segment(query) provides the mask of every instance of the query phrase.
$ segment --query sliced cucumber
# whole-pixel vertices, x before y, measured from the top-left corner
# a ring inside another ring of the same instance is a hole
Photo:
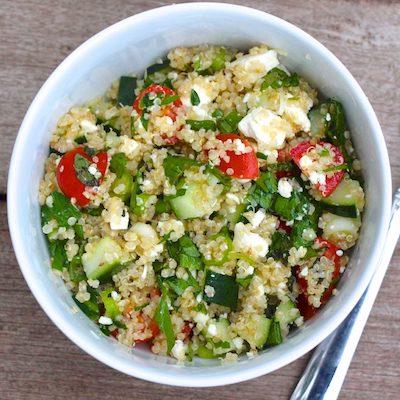
[[[107,274],[117,265],[122,254],[122,249],[111,237],[105,237],[86,246],[91,246],[82,256],[82,265],[87,277],[90,279],[100,279]]]
[[[233,276],[224,275],[208,270],[206,274],[204,300],[210,303],[218,304],[227,307],[235,311],[237,307],[238,297],[238,284]],[[207,289],[208,287],[212,287],[212,296]]]
[[[319,106],[314,108],[307,114],[311,124],[310,129],[313,138],[319,139],[325,136],[327,129],[326,113],[323,112]]]
[[[356,206],[354,205],[344,206],[340,206],[328,204],[323,203],[322,208],[326,211],[339,216],[351,218],[357,218],[357,217],[359,213]]]
[[[362,211],[364,207],[364,192],[359,182],[353,179],[345,178],[339,184],[333,193],[329,196],[320,200],[327,204],[338,206],[348,206],[355,205],[359,211]]]
[[[263,315],[253,315],[248,315],[248,320],[245,328],[239,332],[238,332],[241,337],[249,343],[252,348],[262,348],[266,342],[268,338],[271,324],[271,320]]]
[[[282,327],[287,326],[295,321],[300,315],[299,311],[291,300],[286,300],[288,301],[282,302],[277,306],[275,313],[275,319],[280,323]]]
[[[211,359],[216,357],[212,349],[209,349],[203,345],[200,345],[197,351],[197,355],[201,358],[207,359]]]
[[[222,191],[222,186],[218,184],[218,189],[215,187],[216,183],[207,182],[213,179],[209,179],[203,181],[189,182],[185,185],[186,191],[184,195],[170,199],[171,207],[178,218],[185,219],[200,218],[211,214],[215,210],[215,206],[217,203],[219,195]]]
[[[205,337],[207,341],[213,345],[213,351],[214,355],[221,355],[226,353],[232,350],[234,346],[229,333],[230,327],[229,321],[225,318],[221,318],[216,321],[211,321],[208,325],[208,327],[203,330],[205,332],[202,332]],[[213,335],[210,334],[210,325],[214,325],[214,329],[215,331]]]
[[[323,213],[320,219],[319,225],[323,231],[323,237],[343,249],[347,249],[353,246],[358,238],[358,232],[361,225],[361,221],[360,218],[348,218],[340,216],[330,213]]]

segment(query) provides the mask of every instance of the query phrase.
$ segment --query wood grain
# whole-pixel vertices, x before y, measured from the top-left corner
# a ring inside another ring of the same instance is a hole
[[[244,383],[213,389],[183,389],[157,385],[131,378],[106,367],[84,353],[68,340],[48,319],[33,298],[22,277],[13,253],[7,227],[5,201],[0,202],[0,399],[121,399],[125,398],[146,399],[265,399],[288,399],[307,361],[306,356],[272,374]],[[0,145],[0,193],[5,193],[7,169],[13,143],[24,114],[35,94],[54,68],[76,47],[99,30],[132,14],[172,2],[114,0],[109,2],[68,0],[16,1],[0,0]],[[340,58],[359,82],[368,96],[380,120],[389,149],[394,186],[400,185],[400,162],[397,155],[400,150],[399,128],[400,124],[399,102],[400,20],[400,3],[396,1],[344,1],[313,0],[301,3],[296,0],[267,1],[252,0],[245,2],[231,1],[264,10],[292,22],[316,37]],[[400,250],[395,255],[348,374],[341,395],[341,399],[398,399],[400,347],[400,300],[398,296],[400,264]]]

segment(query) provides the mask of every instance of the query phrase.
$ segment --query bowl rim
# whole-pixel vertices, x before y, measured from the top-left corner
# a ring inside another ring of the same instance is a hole
[[[368,99],[355,79],[337,57],[318,41],[298,27],[278,17],[254,8],[224,3],[195,2],[168,5],[145,11],[122,20],[106,28],[85,41],[61,62],[41,87],[28,109],[21,125],[14,145],[8,174],[7,201],[8,224],[16,257],[22,273],[32,293],[49,318],[72,342],[99,361],[115,369],[134,377],[157,383],[186,387],[208,387],[236,383],[261,376],[284,366],[302,356],[320,343],[345,319],[357,302],[366,288],[375,271],[388,228],[391,202],[391,179],[389,159],[386,146],[380,125]],[[351,297],[347,299],[341,311],[330,316],[314,335],[308,335],[305,341],[294,345],[291,351],[260,365],[251,365],[226,372],[223,378],[218,374],[214,377],[212,373],[191,379],[183,375],[168,374],[160,369],[156,370],[133,365],[121,360],[117,354],[100,350],[94,341],[90,342],[81,337],[74,325],[63,315],[57,313],[57,308],[50,297],[45,291],[41,291],[39,286],[29,273],[30,262],[28,253],[20,236],[20,231],[23,225],[19,223],[17,210],[12,206],[19,195],[19,189],[16,178],[23,152],[23,143],[29,135],[31,122],[40,111],[41,104],[57,85],[58,80],[62,80],[63,72],[78,59],[82,59],[85,53],[115,32],[130,25],[172,12],[184,12],[194,8],[202,11],[244,14],[248,17],[263,19],[267,22],[281,25],[288,31],[307,40],[308,44],[329,59],[333,63],[357,96],[357,100],[366,113],[369,124],[376,137],[382,169],[390,173],[383,174],[382,217],[368,269],[355,287]]]

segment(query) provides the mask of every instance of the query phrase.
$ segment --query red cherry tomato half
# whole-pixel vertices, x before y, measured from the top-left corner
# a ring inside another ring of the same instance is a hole
[[[226,151],[227,156],[231,159],[227,163],[225,160],[221,159],[218,167],[220,171],[228,175],[236,178],[245,179],[256,179],[259,175],[259,167],[258,160],[256,154],[252,148],[252,152],[241,154],[235,154],[235,152],[231,150]],[[233,133],[231,134],[218,134],[216,138],[223,142],[230,140],[232,141],[236,140],[240,140],[246,147],[250,146],[249,142],[238,135]],[[234,172],[229,175],[227,172],[228,168]]]
[[[340,276],[340,265],[341,267],[340,256],[337,254],[340,249],[330,242],[322,238],[317,238],[315,242],[319,248],[324,248],[325,250],[321,257],[325,257],[334,262],[334,270],[332,274],[332,282],[328,288],[326,289],[321,298],[321,304],[325,304],[331,296],[337,280]],[[296,279],[301,292],[297,299],[298,307],[302,316],[306,319],[310,318],[316,313],[317,309],[308,303],[308,284],[306,279],[300,275],[301,267],[299,266],[295,269]]]
[[[161,94],[165,96],[172,96],[177,94],[174,90],[162,85],[158,84],[152,84],[144,89],[136,98],[133,104],[133,108],[134,108],[140,117],[144,113],[140,103],[144,96],[149,93]],[[177,107],[181,107],[182,103],[180,99],[176,99],[173,103],[166,106],[165,116],[166,115],[170,116],[174,121],[176,118],[176,113],[174,109]]]
[[[336,170],[338,171],[325,172],[325,184],[316,183],[315,187],[319,190],[323,197],[328,197],[336,188],[344,177],[344,170]],[[290,154],[293,160],[306,176],[308,172],[301,168],[300,161],[301,159],[306,153],[315,148],[315,146],[317,145],[310,141],[306,141],[300,143],[290,150]],[[330,143],[321,141],[316,144],[328,150],[333,153],[332,162],[332,166],[340,166],[344,164],[344,158],[341,152],[337,147]]]
[[[88,188],[78,179],[74,165],[75,155],[79,154],[85,158],[91,163],[95,163],[99,172],[101,173],[100,184],[108,167],[108,156],[106,152],[99,153],[93,157],[90,157],[81,146],[70,151],[63,155],[57,167],[56,176],[58,185],[60,189],[66,197],[75,199],[77,205],[83,207],[90,203],[90,199],[84,196],[83,192],[90,189]]]

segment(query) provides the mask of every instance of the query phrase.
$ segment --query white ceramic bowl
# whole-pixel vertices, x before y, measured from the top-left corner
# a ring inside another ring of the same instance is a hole
[[[350,311],[362,294],[373,274],[387,231],[391,198],[391,180],[387,151],[379,123],[367,98],[355,80],[339,60],[322,45],[300,29],[274,16],[248,8],[226,4],[210,3],[190,3],[159,8],[133,16],[110,27],[91,38],[76,50],[53,72],[33,101],[23,121],[13,150],[8,183],[8,218],[13,244],[20,267],[31,290],[43,309],[56,325],[77,345],[102,362],[129,375],[159,383],[186,386],[214,386],[242,381],[268,373],[289,363],[313,348],[337,327]],[[327,96],[335,96],[343,103],[356,148],[361,160],[365,179],[366,207],[361,235],[339,287],[339,294],[330,301],[317,316],[289,336],[286,343],[263,352],[253,359],[241,357],[237,363],[224,365],[215,360],[196,360],[191,364],[179,365],[171,358],[156,356],[144,348],[129,349],[102,335],[95,325],[80,312],[73,313],[73,302],[63,283],[52,275],[45,241],[40,228],[38,189],[48,151],[50,133],[58,118],[72,106],[82,103],[103,93],[112,82],[123,74],[142,71],[171,48],[206,43],[221,44],[245,49],[261,42],[288,53],[280,58],[289,69],[296,71]]]

